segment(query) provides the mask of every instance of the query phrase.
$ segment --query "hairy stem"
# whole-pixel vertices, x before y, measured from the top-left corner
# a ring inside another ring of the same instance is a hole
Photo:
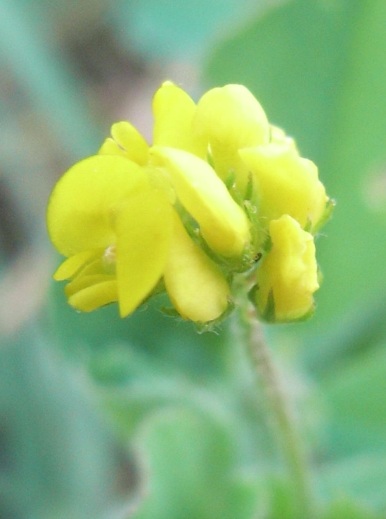
[[[259,383],[262,387],[262,396],[265,401],[266,407],[271,419],[274,435],[283,460],[286,466],[289,477],[293,485],[296,513],[296,519],[312,519],[314,512],[313,502],[311,492],[310,476],[306,453],[297,428],[294,418],[291,414],[287,397],[281,386],[279,374],[273,361],[271,353],[264,339],[262,328],[252,305],[246,303],[241,316],[243,323],[249,356],[253,364]]]

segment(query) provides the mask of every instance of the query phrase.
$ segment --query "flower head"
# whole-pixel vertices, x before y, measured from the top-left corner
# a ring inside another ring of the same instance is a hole
[[[203,323],[221,318],[231,302],[233,281],[237,276],[253,277],[256,284],[256,305],[264,318],[279,320],[298,319],[313,307],[313,293],[318,287],[313,234],[325,216],[328,199],[312,162],[300,157],[294,142],[281,130],[270,125],[262,107],[249,91],[241,85],[230,85],[210,90],[195,104],[188,94],[171,82],[165,82],[156,93],[153,102],[154,121],[153,142],[151,147],[136,128],[128,122],[115,123],[97,154],[79,162],[67,171],[55,186],[49,201],[47,220],[50,237],[55,247],[66,258],[53,276],[58,280],[69,280],[65,290],[70,304],[79,310],[88,311],[117,301],[121,316],[126,316],[154,294],[165,291],[178,313],[184,318]]]

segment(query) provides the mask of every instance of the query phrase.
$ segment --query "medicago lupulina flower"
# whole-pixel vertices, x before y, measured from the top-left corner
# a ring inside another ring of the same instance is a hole
[[[153,101],[154,125],[152,146],[148,144],[136,128],[127,122],[117,122],[97,154],[80,161],[67,171],[54,187],[48,206],[47,220],[50,237],[57,250],[66,258],[54,275],[55,280],[68,280],[65,290],[69,303],[78,310],[89,311],[117,301],[121,317],[126,316],[154,295],[165,291],[179,316],[199,323],[207,323],[221,318],[232,305],[234,281],[242,276],[252,285],[251,296],[263,319],[282,322],[300,319],[313,312],[313,293],[318,289],[318,271],[315,255],[314,235],[329,214],[331,205],[314,163],[300,156],[293,140],[281,130],[271,125],[261,105],[244,86],[234,85],[211,89],[195,104],[184,90],[167,81],[156,92]]]

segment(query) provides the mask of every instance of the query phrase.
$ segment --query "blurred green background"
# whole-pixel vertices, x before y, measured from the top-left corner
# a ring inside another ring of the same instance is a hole
[[[129,119],[151,137],[151,94],[164,79],[172,79],[197,98],[207,88],[231,82],[245,83],[262,103],[271,121],[295,136],[302,154],[316,162],[329,194],[338,202],[333,218],[318,239],[318,258],[324,277],[315,316],[307,323],[265,329],[309,449],[320,515],[324,519],[386,518],[386,2],[382,0],[109,0],[55,1],[0,0],[0,361],[0,519],[257,519],[298,519],[291,507],[290,485],[279,466],[261,409],[261,402],[241,349],[234,338],[232,321],[215,333],[198,334],[193,326],[165,317],[155,305],[120,321],[115,307],[82,316],[67,307],[61,286],[53,286],[51,275],[59,261],[48,242],[45,227],[45,203],[56,179],[78,158],[94,153],[114,120]]]

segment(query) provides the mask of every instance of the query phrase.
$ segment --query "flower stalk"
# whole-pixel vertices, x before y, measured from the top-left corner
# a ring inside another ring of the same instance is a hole
[[[314,504],[310,474],[306,451],[298,430],[296,422],[290,408],[290,403],[286,394],[282,387],[279,374],[265,340],[261,324],[258,318],[255,307],[244,297],[240,307],[239,318],[243,328],[243,336],[247,353],[254,370],[266,411],[269,424],[273,429],[272,435],[276,440],[277,448],[286,467],[288,478],[292,484],[293,503],[292,507],[297,519],[312,519],[314,515]]]

